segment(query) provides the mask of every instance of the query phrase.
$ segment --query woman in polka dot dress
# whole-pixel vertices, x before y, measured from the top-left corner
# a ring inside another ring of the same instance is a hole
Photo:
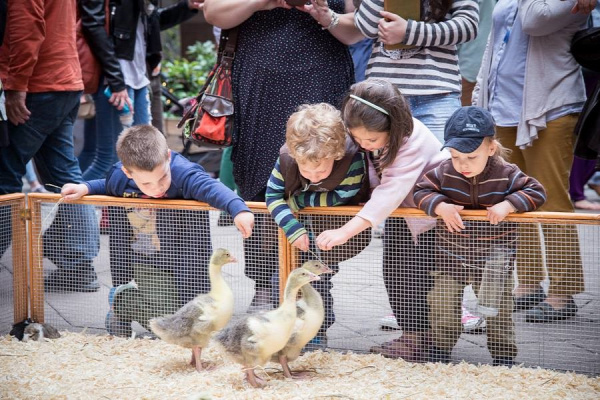
[[[308,14],[292,7],[282,0],[206,0],[204,4],[205,17],[208,22],[224,29],[239,26],[237,49],[233,69],[233,92],[235,104],[235,127],[232,159],[234,166],[233,173],[242,198],[247,201],[264,201],[267,181],[278,157],[280,147],[285,143],[285,125],[288,118],[300,104],[326,102],[339,107],[343,95],[354,81],[354,75],[352,59],[346,45],[342,44]],[[278,263],[276,242],[264,239],[276,235],[276,227],[266,213],[263,217],[257,215],[255,232],[245,244],[246,275],[255,280],[257,293],[252,305],[258,305],[260,294],[267,298],[271,285],[271,264],[273,271]],[[329,7],[342,14],[345,10],[345,0],[329,0]]]

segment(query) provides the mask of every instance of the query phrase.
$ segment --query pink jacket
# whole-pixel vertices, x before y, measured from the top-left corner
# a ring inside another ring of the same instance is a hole
[[[401,146],[393,163],[382,171],[382,178],[380,182],[370,159],[369,163],[369,174],[372,191],[371,198],[363,207],[358,216],[368,221],[375,227],[391,214],[397,207],[415,207],[413,196],[413,188],[425,173],[434,168],[450,156],[446,150],[440,151],[442,145],[426,126],[418,120],[413,118],[414,126],[413,132],[405,144]],[[417,228],[421,232],[428,229],[418,228],[409,223],[414,236]],[[436,222],[432,223],[428,228],[433,227]]]

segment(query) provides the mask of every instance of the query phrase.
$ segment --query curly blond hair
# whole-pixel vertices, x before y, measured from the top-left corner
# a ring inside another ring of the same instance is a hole
[[[327,103],[310,104],[301,105],[296,112],[292,114],[288,120],[286,128],[286,143],[288,147],[290,156],[298,162],[319,162],[324,159],[331,159],[338,160],[344,157],[346,149],[346,134],[339,110]]]

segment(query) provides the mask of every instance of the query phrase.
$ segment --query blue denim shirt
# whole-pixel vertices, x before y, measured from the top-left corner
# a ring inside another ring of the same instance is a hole
[[[529,36],[522,31],[521,21],[517,16],[518,1],[514,0],[500,0],[492,13],[493,22],[492,29],[496,41],[492,43],[493,59],[490,72],[489,87],[490,94],[489,109],[498,126],[517,126],[520,119],[522,104],[525,70],[528,46]]]
[[[529,43],[529,35],[523,32],[521,21],[518,15],[518,0],[500,0],[493,11],[492,18],[492,30],[495,40],[491,45],[492,59],[489,82],[489,90],[490,96],[489,109],[495,120],[497,126],[514,127],[518,125],[521,115],[525,72]],[[551,121],[566,115],[579,112],[579,108],[570,105],[566,105],[550,111],[546,115],[546,120]]]

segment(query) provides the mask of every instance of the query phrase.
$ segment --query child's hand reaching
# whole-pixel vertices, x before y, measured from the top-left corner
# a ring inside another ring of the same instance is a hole
[[[492,225],[496,225],[504,220],[508,214],[516,211],[510,202],[504,201],[493,206],[487,208],[487,217]]]
[[[309,246],[310,244],[308,234],[304,234],[300,236],[299,236],[291,245],[295,247],[304,252],[308,251],[309,250]]]
[[[67,201],[72,201],[77,200],[84,196],[88,194],[88,187],[84,184],[78,184],[68,183],[63,186],[61,190],[61,196]]]
[[[434,211],[437,215],[441,216],[450,232],[460,232],[465,227],[461,218],[458,212],[465,207],[452,204],[442,202],[436,206]]]
[[[334,247],[345,243],[348,241],[349,237],[342,228],[338,228],[340,229],[328,230],[323,232],[317,237],[316,241],[316,245],[322,250],[330,250]]]
[[[242,234],[243,238],[245,239],[251,236],[254,225],[254,215],[250,212],[244,211],[237,214],[233,220],[236,227]]]

